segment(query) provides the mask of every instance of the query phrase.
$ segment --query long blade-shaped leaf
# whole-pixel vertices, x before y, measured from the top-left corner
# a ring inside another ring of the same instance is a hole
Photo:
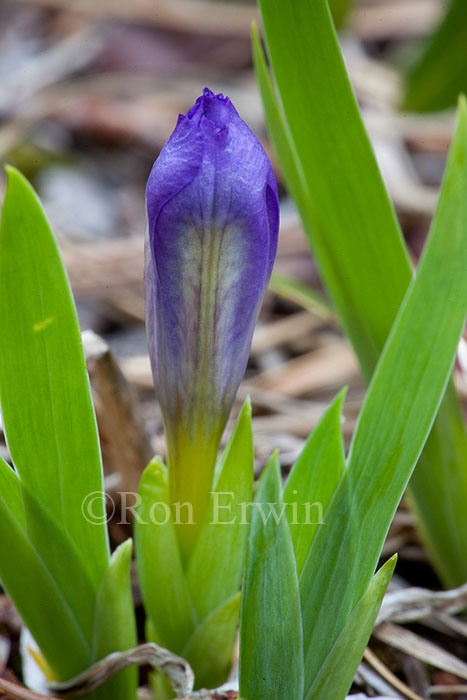
[[[344,21],[346,15],[349,9],[350,4],[350,0],[329,0],[329,4],[336,27],[340,27]]]
[[[403,105],[405,109],[420,111],[435,111],[455,106],[459,93],[467,91],[467,53],[465,49],[467,42],[467,5],[465,0],[452,0],[441,23],[428,42],[426,47],[410,71],[407,82]]]
[[[1,457],[0,460],[0,494],[5,503],[7,503],[10,511],[20,527],[24,529],[25,525],[24,520],[24,515],[20,481],[18,476]]]
[[[239,590],[241,579],[248,526],[242,519],[240,503],[251,503],[253,486],[253,439],[251,425],[251,405],[249,399],[245,404],[238,418],[235,428],[222,456],[221,469],[213,489],[206,520],[200,533],[188,567],[187,578],[192,599],[200,619],[205,617],[234,595]]]
[[[280,137],[282,146],[278,152],[281,163],[288,164],[283,174],[296,197],[295,176],[289,165],[291,158],[300,172],[302,194],[297,201],[315,257],[343,324],[357,351],[363,371],[368,379],[377,360],[411,277],[410,265],[399,227],[359,113],[357,102],[350,86],[326,0],[307,0],[295,3],[260,0],[267,46],[282,106],[277,105],[275,118],[281,111],[288,132]],[[275,145],[279,142],[277,124],[271,131]],[[284,151],[291,148],[291,153],[285,160]],[[304,210],[302,200],[309,202]]]
[[[253,54],[268,125],[288,187],[299,208],[310,245],[336,309],[357,353],[363,373],[367,379],[371,376],[411,277],[411,268],[398,226],[371,149],[346,72],[325,0],[306,0],[296,3],[260,0],[267,43],[281,102],[276,96],[257,34],[253,31]],[[412,484],[412,497],[435,564],[446,585],[460,585],[467,578],[467,538],[462,535],[467,529],[467,492],[464,486],[467,459],[467,437],[463,427],[459,403],[454,392],[450,390],[440,409],[440,423],[428,440]],[[448,438],[442,439],[442,429],[449,420],[453,421]],[[429,485],[443,483],[442,495]]]
[[[232,662],[234,645],[237,633],[240,608],[240,591],[233,596],[215,610],[199,625],[184,649],[183,656],[196,672],[196,688],[207,688],[218,687],[226,681]]]
[[[2,584],[13,599],[19,612],[28,625],[34,637],[58,678],[65,680],[82,671],[93,661],[91,649],[83,634],[78,619],[64,598],[39,554],[29,540],[25,531],[19,498],[18,478],[10,468],[2,462],[0,468],[0,576]],[[59,624],[51,626],[50,620],[58,620]]]
[[[0,335],[2,342],[0,357],[0,399],[5,430],[12,459],[24,485],[71,541],[78,552],[83,553],[82,564],[97,589],[108,562],[107,534],[103,516],[101,526],[83,518],[82,505],[89,492],[102,492],[102,473],[96,425],[78,324],[70,289],[54,238],[39,201],[27,181],[14,169],[9,168],[7,188],[2,213],[0,232],[0,275],[2,290],[0,297]],[[25,498],[25,516],[29,535],[42,555],[53,555],[54,542],[36,519],[37,510]],[[104,516],[103,498],[100,503],[95,500],[95,514]]]
[[[295,561],[288,522],[282,507],[280,470],[277,457],[273,457],[263,472],[257,488],[248,546],[248,552],[242,598],[239,675],[241,697],[247,700],[282,700],[301,699],[303,691],[303,671],[302,638],[299,595]]]
[[[300,573],[309,551],[323,515],[342,476],[345,468],[345,457],[341,425],[341,411],[346,391],[342,391],[336,398],[323,416],[320,422],[308,439],[289,476],[284,491],[284,502],[289,504],[287,511],[292,538],[298,574]]]
[[[434,425],[410,482],[408,493],[410,503],[416,516],[423,541],[439,574],[448,587],[460,585],[467,580],[467,441],[463,418],[452,380],[448,385],[444,399],[439,409]],[[442,469],[433,468],[433,465],[443,465]]]
[[[166,467],[158,457],[150,462],[143,475],[138,489],[141,501],[136,510],[135,521],[135,544],[139,577],[146,613],[151,620],[157,639],[157,643],[181,655],[186,642],[192,635],[196,622],[178,546],[178,542],[171,514],[171,505]]]
[[[344,700],[350,687],[374,625],[384,595],[394,570],[397,559],[395,555],[386,563],[374,577],[367,591],[357,604],[348,619],[339,637],[321,667],[308,696],[309,700]]]
[[[274,273],[271,278],[269,289],[279,296],[307,310],[311,311],[316,315],[324,317],[326,319],[332,318],[334,314],[327,300],[310,286],[306,284],[276,273]]]
[[[449,158],[438,207],[417,276],[409,289],[373,378],[359,418],[353,441],[347,470],[325,515],[326,525],[319,529],[301,575],[300,586],[302,603],[306,678],[305,687],[308,694],[330,645],[337,639],[349,614],[366,589],[377,562],[386,533],[435,416],[452,367],[456,346],[464,323],[467,304],[467,167],[467,114],[465,101],[461,101],[458,123]]]
[[[98,660],[114,652],[134,648],[137,644],[136,626],[130,576],[130,569],[132,550],[132,540],[127,540],[117,548],[113,554],[108,568],[104,575],[97,598],[96,609],[94,639],[94,658]],[[108,698],[120,698],[124,700],[135,700],[136,694],[138,675],[137,667],[133,666],[120,672],[114,676],[102,687],[101,691]]]

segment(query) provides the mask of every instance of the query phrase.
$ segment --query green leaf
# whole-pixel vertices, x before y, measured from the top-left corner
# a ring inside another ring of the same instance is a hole
[[[290,532],[281,497],[281,480],[279,463],[275,454],[265,469],[258,483],[249,538],[247,559],[242,598],[239,671],[240,695],[246,700],[286,700],[303,698],[303,667],[302,634],[297,574]]]
[[[0,358],[0,399],[6,436],[15,467],[33,500],[26,498],[24,504],[28,534],[42,556],[59,558],[60,552],[53,553],[54,542],[43,528],[43,523],[34,504],[39,502],[81,555],[82,564],[96,590],[107,566],[108,546],[104,517],[100,526],[89,522],[82,515],[82,505],[89,492],[102,492],[102,471],[96,424],[76,314],[70,289],[54,238],[39,201],[27,181],[14,169],[8,168],[8,180],[0,227],[0,277],[2,288],[0,299],[0,335],[2,339]],[[96,505],[96,513],[104,515],[103,497]]]
[[[145,610],[152,622],[159,644],[180,655],[186,642],[191,636],[195,628],[195,617],[181,560],[175,528],[172,520],[167,471],[160,458],[154,458],[144,472],[139,487],[140,502],[135,511],[135,543],[138,572]]]
[[[189,662],[196,675],[196,688],[216,688],[223,684],[226,680],[232,664],[233,653],[237,632],[240,608],[241,594],[238,592],[217,608],[199,625],[186,646],[182,656]]]
[[[350,0],[329,0],[329,4],[331,12],[333,17],[334,23],[337,28],[340,28],[343,23],[349,9],[350,5]]]
[[[345,700],[347,693],[351,686],[355,673],[360,662],[372,630],[385,593],[396,564],[397,556],[393,556],[384,565],[374,577],[367,591],[354,608],[336,642],[321,667],[307,697],[307,700]]]
[[[105,636],[106,630],[98,628],[103,618],[96,619],[96,597],[109,560],[102,482],[102,470],[96,424],[74,304],[55,240],[34,191],[17,171],[8,167],[8,180],[0,227],[0,332],[2,336],[0,359],[0,396],[5,432],[15,471],[2,461],[0,467],[0,578],[57,678],[65,680],[83,671],[97,660],[93,650],[93,633]],[[118,616],[118,609],[111,610],[114,602],[109,590],[106,603],[107,617]],[[90,700],[103,700],[110,695],[102,688],[88,695]],[[129,697],[121,683],[112,690],[112,698]],[[87,516],[87,495],[93,498],[93,520]],[[112,642],[116,650],[120,636],[114,633]]]
[[[341,425],[341,412],[345,394],[345,389],[335,399],[323,416],[320,422],[308,439],[289,476],[284,491],[284,503],[296,505],[286,507],[293,543],[298,575],[300,573],[320,523],[345,469],[345,457]],[[311,504],[308,512],[304,504]]]
[[[77,551],[73,543],[65,534],[56,521],[30,491],[27,485],[20,478],[22,499],[27,517],[25,524],[25,531],[30,541],[36,548],[64,598],[76,617],[83,635],[90,645],[94,630],[95,602],[97,591],[95,586],[90,577],[88,570],[83,564],[84,553]],[[49,549],[40,551],[37,543],[38,539],[35,534],[41,532],[41,544],[49,539]],[[28,526],[32,519],[34,524],[33,537]],[[12,588],[10,594],[16,604],[16,591]]]
[[[280,99],[276,95],[257,33],[253,30],[253,53],[268,126],[287,186],[298,207],[311,248],[335,308],[358,356],[363,375],[369,380],[412,276],[412,270],[399,227],[377,166],[344,65],[337,39],[325,0],[285,3],[278,0],[260,0],[266,39]],[[440,410],[440,427],[436,422],[433,435],[429,438],[412,483],[412,498],[439,574],[447,586],[461,585],[467,578],[467,538],[461,543],[462,555],[455,554],[459,544],[459,533],[466,531],[467,508],[466,471],[467,437],[463,428],[460,406],[454,391],[449,390]],[[443,439],[442,430],[450,416],[456,426],[449,431],[451,440]],[[443,483],[442,497],[429,485]]]
[[[306,225],[309,217],[313,215],[311,209],[311,202],[307,192],[305,177],[290,131],[281,106],[277,98],[261,44],[256,24],[252,23],[252,44],[254,65],[263,103],[268,129],[280,162],[282,172],[288,188],[292,195]]]
[[[440,407],[433,428],[411,479],[408,493],[410,504],[415,514],[422,539],[438,572],[448,587],[454,588],[467,578],[467,442],[463,419],[458,404],[453,383],[449,382],[445,397]],[[444,470],[430,469],[430,463],[447,465]],[[459,464],[452,457],[451,445],[459,457]],[[431,507],[435,503],[443,504],[443,509]],[[431,512],[431,517],[424,517]]]
[[[297,281],[280,274],[274,273],[271,278],[269,289],[277,295],[327,320],[334,317],[334,313],[331,308],[326,299],[308,285]]]
[[[17,473],[12,470],[4,460],[0,457],[0,491],[1,497],[8,506],[8,508],[17,522],[19,527],[24,530],[25,526],[24,519],[24,515],[20,482]]]
[[[451,0],[447,10],[440,24],[409,71],[403,104],[403,109],[425,112],[445,109],[454,106],[461,92],[467,92],[467,54],[465,50],[467,43],[467,5],[464,0]]]
[[[284,3],[279,0],[259,0],[268,50],[281,103],[275,97],[272,86],[268,88],[264,68],[258,74],[268,125],[287,185],[297,203],[313,253],[345,329],[355,347],[365,376],[370,377],[411,277],[411,267],[400,230],[360,116],[358,106],[349,82],[326,0]],[[254,53],[258,54],[262,48],[257,43]]]
[[[64,680],[77,674],[87,667],[92,661],[91,649],[82,631],[77,618],[60,591],[41,557],[26,535],[19,498],[18,477],[3,461],[0,466],[0,575],[3,586],[13,600],[21,617],[25,620],[35,639],[58,679]],[[59,620],[60,624],[51,626],[50,620]]]
[[[200,533],[188,568],[187,577],[192,599],[198,614],[199,619],[203,619],[236,593],[239,589],[241,580],[248,527],[247,522],[242,520],[241,503],[250,503],[252,499],[253,483],[253,440],[251,424],[251,404],[248,398],[241,410],[231,437],[223,453],[216,476],[206,520]]]
[[[153,695],[156,700],[169,700],[176,697],[176,694],[171,683],[165,675],[161,672],[154,670],[149,675],[149,682]],[[150,618],[146,617],[145,624],[145,638],[148,642],[152,642],[160,646],[162,646],[158,635]]]
[[[438,207],[416,277],[409,289],[374,375],[359,417],[350,452],[347,470],[325,515],[326,525],[321,527],[316,535],[300,579],[303,622],[306,677],[305,688],[308,693],[330,647],[340,634],[349,614],[366,589],[377,562],[390,523],[434,419],[451,370],[457,344],[465,319],[467,292],[467,148],[467,114],[465,101],[461,101],[455,138],[449,156]]]
[[[103,578],[97,598],[96,605],[94,640],[94,658],[98,660],[114,652],[134,648],[137,644],[136,626],[130,576],[130,569],[132,550],[132,540],[127,540],[115,550]],[[109,698],[121,698],[125,700],[135,699],[138,679],[138,670],[135,665],[120,672],[111,678],[102,688]]]

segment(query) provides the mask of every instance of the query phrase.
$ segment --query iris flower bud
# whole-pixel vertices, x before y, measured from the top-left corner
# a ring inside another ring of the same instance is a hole
[[[200,526],[206,508],[221,437],[248,360],[255,322],[271,273],[277,246],[279,219],[277,187],[269,160],[260,143],[240,117],[228,97],[213,94],[207,87],[187,115],[180,115],[175,129],[155,162],[147,184],[147,205],[149,232],[146,244],[145,285],[148,344],[165,429],[172,502],[192,503],[195,525]],[[193,528],[180,539],[182,550],[189,551],[197,528]]]

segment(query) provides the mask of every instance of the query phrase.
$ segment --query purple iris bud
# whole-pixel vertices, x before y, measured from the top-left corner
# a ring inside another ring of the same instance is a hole
[[[155,162],[147,184],[147,206],[149,226],[145,266],[145,290],[148,340],[153,371],[164,419],[172,497],[178,501],[192,503],[197,526],[205,510],[221,437],[247,363],[255,322],[271,274],[277,246],[279,215],[277,187],[270,162],[260,143],[240,117],[228,97],[216,95],[206,88],[187,115],[180,115],[175,129]]]

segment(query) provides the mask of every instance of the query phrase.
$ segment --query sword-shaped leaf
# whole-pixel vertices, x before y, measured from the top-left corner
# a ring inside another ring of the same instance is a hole
[[[274,0],[260,0],[267,45],[279,97],[275,92],[257,33],[253,31],[253,53],[268,126],[288,188],[298,207],[311,248],[340,319],[355,348],[364,376],[370,378],[413,274],[401,233],[372,151],[345,68],[326,0],[287,3]],[[451,385],[440,408],[439,417],[428,440],[411,484],[411,497],[433,560],[446,586],[463,584],[467,576],[467,500],[466,478],[467,437],[463,427],[459,403]],[[445,428],[449,424],[449,435],[445,436]]]
[[[231,437],[223,453],[211,496],[207,517],[199,536],[188,567],[187,577],[192,599],[200,619],[204,618],[237,593],[240,587],[248,528],[248,522],[242,518],[241,503],[250,503],[252,499],[253,479],[253,439],[251,425],[251,405],[249,399],[242,409]]]
[[[2,342],[0,357],[0,402],[8,445],[15,467],[33,500],[23,499],[28,534],[42,556],[52,559],[54,543],[45,530],[34,503],[39,502],[81,555],[82,563],[96,591],[108,562],[108,548],[105,518],[97,525],[83,517],[82,506],[88,493],[102,492],[102,469],[96,423],[76,313],[69,285],[54,237],[37,196],[27,181],[14,169],[8,167],[8,180],[0,227],[0,335]],[[95,515],[104,516],[104,500],[95,501]]]
[[[242,597],[239,670],[240,696],[246,700],[289,700],[302,698],[303,688],[303,662],[299,591],[292,542],[282,497],[280,469],[277,456],[273,456],[263,473],[257,487],[248,546],[248,551]]]
[[[344,700],[351,685],[358,666],[361,660],[381,605],[382,600],[388,586],[396,564],[397,556],[393,556],[378,572],[374,577],[367,591],[362,597],[353,610],[336,642],[321,667],[308,696],[314,700]]]
[[[456,133],[452,144],[437,210],[416,277],[410,286],[374,375],[359,417],[349,456],[347,470],[325,515],[326,525],[320,526],[300,578],[304,638],[306,698],[329,650],[340,634],[350,613],[369,585],[389,526],[433,422],[451,371],[458,341],[464,324],[467,302],[467,120],[466,103],[461,100]]]

